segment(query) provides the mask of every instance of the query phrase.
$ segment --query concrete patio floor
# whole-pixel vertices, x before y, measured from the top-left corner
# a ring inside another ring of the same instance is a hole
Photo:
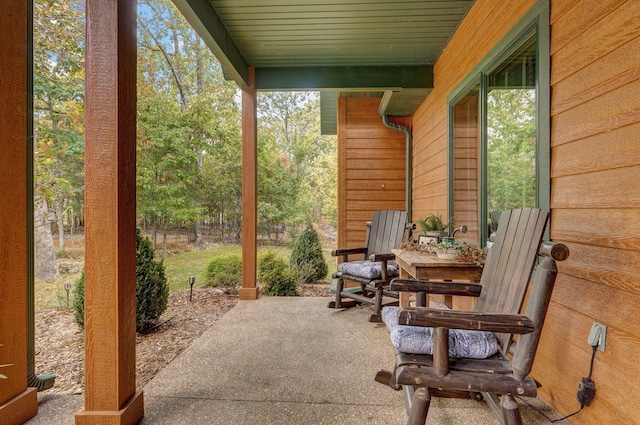
[[[359,307],[343,311],[325,308],[329,298],[293,297],[263,297],[255,301],[241,301],[150,382],[144,389],[145,415],[142,424],[165,425],[197,424],[220,425],[278,424],[351,425],[373,424],[400,425],[407,421],[402,394],[375,382],[373,378],[377,369],[393,367],[393,352],[385,325],[367,322],[371,307]],[[459,424],[490,425],[499,424],[485,403],[468,400],[450,400],[434,399],[427,424]],[[83,405],[83,396],[41,394],[39,414],[26,424],[31,425],[74,425],[74,415]],[[529,425],[548,424],[548,420],[526,405],[522,409],[524,423]],[[546,410],[547,416],[559,416],[538,400],[532,400],[537,407]]]

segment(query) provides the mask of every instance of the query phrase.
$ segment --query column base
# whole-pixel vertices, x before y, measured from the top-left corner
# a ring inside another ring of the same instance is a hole
[[[75,425],[135,425],[144,417],[143,391],[137,391],[120,411],[89,411],[82,409],[76,413],[75,420]]]
[[[242,300],[255,300],[258,298],[259,294],[259,289],[258,287],[255,287],[251,288],[240,288],[239,293],[239,299]]]
[[[7,425],[20,425],[36,415],[38,411],[37,390],[36,388],[27,388],[24,392],[15,397],[4,404],[0,406],[0,418],[2,418],[2,424]]]

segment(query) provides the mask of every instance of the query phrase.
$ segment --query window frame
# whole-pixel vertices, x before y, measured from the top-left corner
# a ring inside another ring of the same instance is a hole
[[[489,75],[506,60],[509,56],[532,36],[536,37],[536,153],[536,207],[550,211],[550,153],[551,149],[550,72],[550,39],[549,0],[539,0],[524,16],[494,47],[458,85],[447,97],[448,127],[448,206],[449,216],[455,216],[455,187],[454,183],[455,163],[455,121],[455,105],[472,89],[479,85],[479,115],[478,122],[480,127],[478,152],[480,157],[479,177],[479,244],[484,247],[489,236],[486,225],[488,221],[487,198],[487,101]],[[548,228],[545,237],[550,237]]]

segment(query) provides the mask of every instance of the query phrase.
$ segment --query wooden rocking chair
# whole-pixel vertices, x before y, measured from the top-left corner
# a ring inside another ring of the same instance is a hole
[[[335,257],[342,257],[338,267],[338,271],[332,275],[337,282],[335,301],[330,301],[328,308],[346,308],[365,303],[374,305],[374,311],[369,320],[373,322],[379,322],[381,318],[380,314],[384,295],[398,299],[398,294],[388,291],[389,280],[397,275],[397,267],[394,261],[395,257],[391,250],[399,247],[405,234],[408,240],[413,224],[406,224],[407,214],[403,211],[375,211],[371,222],[367,222],[366,242],[364,247],[332,250],[331,255]],[[354,281],[360,284],[360,288],[356,290],[345,290],[344,280]],[[362,260],[354,261],[349,261],[349,255],[362,254]],[[342,301],[347,297],[352,301]]]
[[[416,354],[400,351],[396,345],[396,365],[393,372],[379,371],[375,379],[398,390],[403,389],[407,398],[408,425],[422,425],[426,422],[431,396],[485,399],[504,425],[522,424],[518,404],[513,395],[536,397],[538,384],[527,376],[531,369],[557,272],[555,262],[568,258],[569,251],[566,246],[549,242],[541,243],[548,216],[545,211],[534,209],[503,211],[494,244],[488,256],[479,285],[442,282],[424,282],[397,279],[391,283],[391,289],[455,295],[478,296],[474,312],[432,309],[417,307],[400,309],[387,324],[392,332],[411,330],[406,325],[425,331],[425,327],[431,328],[432,350],[430,354]],[[473,341],[477,342],[476,335],[495,337],[497,352],[486,358],[451,358],[451,341],[466,339],[459,335],[469,331],[484,331],[480,333],[471,332]],[[534,272],[526,313],[520,314],[526,289],[536,260],[537,254],[545,257]],[[517,344],[512,343],[512,334],[520,334]],[[450,332],[456,336],[450,340]],[[511,360],[506,356],[513,353]]]

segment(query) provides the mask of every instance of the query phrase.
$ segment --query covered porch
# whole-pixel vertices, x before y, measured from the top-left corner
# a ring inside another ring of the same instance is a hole
[[[368,323],[369,307],[342,310],[326,309],[327,297],[262,297],[254,302],[241,301],[179,357],[156,376],[145,388],[145,417],[141,423],[159,425],[202,424],[220,425],[267,424],[360,425],[364,424],[399,425],[406,422],[403,394],[375,382],[373,378],[378,369],[393,367],[393,352],[385,325]],[[485,403],[469,400],[435,399],[428,423],[491,425],[499,423]],[[83,397],[79,395],[41,395],[39,413],[27,425],[74,425],[74,414],[83,406]],[[548,424],[546,419],[533,409],[524,404],[522,411],[525,424]],[[560,417],[538,400],[531,400],[533,404],[551,417]]]
[[[596,352],[594,377],[599,389],[592,405],[570,421],[577,423],[638,423],[638,363],[633,360],[640,342],[638,325],[640,240],[637,231],[640,215],[637,181],[640,174],[639,128],[640,76],[637,71],[640,49],[639,2],[632,0],[577,0],[345,1],[324,11],[293,1],[272,2],[274,10],[266,14],[259,1],[174,0],[243,91],[243,300],[233,312],[145,389],[145,398],[135,384],[134,276],[135,216],[135,8],[135,0],[87,0],[86,188],[87,304],[86,386],[84,400],[76,399],[63,416],[68,423],[85,424],[107,424],[161,423],[173,414],[197,423],[196,413],[208,416],[202,423],[228,423],[239,412],[252,423],[285,420],[307,416],[311,423],[363,423],[384,410],[400,424],[404,417],[401,396],[373,382],[371,372],[391,365],[392,357],[385,330],[364,322],[365,311],[335,312],[305,300],[260,299],[256,283],[256,91],[318,89],[332,94],[339,144],[339,246],[350,243],[349,235],[382,203],[371,196],[394,197],[415,219],[434,212],[457,215],[454,137],[457,123],[473,123],[470,141],[481,160],[487,126],[479,97],[463,122],[455,113],[465,95],[483,92],[494,70],[532,30],[536,35],[538,81],[537,159],[538,206],[551,211],[550,239],[568,244],[573,256],[562,265],[534,373],[543,386],[539,393],[564,415],[576,410],[576,386],[587,372],[591,350],[586,341],[594,321],[608,326],[607,352]],[[30,186],[31,110],[30,1],[0,1],[0,205],[0,364],[12,364],[0,388],[0,423],[21,424],[38,413],[37,395],[24,378],[33,367],[26,352],[27,288],[33,258],[27,223],[32,213]],[[405,153],[391,155],[404,166],[369,157],[371,140],[382,140]],[[36,423],[52,423],[54,401],[42,401]],[[317,376],[310,372],[321,363],[318,356],[344,342],[339,355],[324,358]],[[218,382],[214,365],[225,362],[226,380]],[[483,229],[487,218],[479,206],[474,211]],[[364,349],[377,337],[380,353]],[[376,130],[376,126],[397,134],[401,142]],[[279,415],[268,419],[256,415],[273,410]],[[373,163],[389,165],[382,170],[362,165]],[[292,302],[281,313],[275,304]],[[210,335],[216,344],[202,346]],[[399,118],[389,127],[389,116]],[[273,329],[262,328],[273,319]],[[431,5],[437,10],[416,10]]]

